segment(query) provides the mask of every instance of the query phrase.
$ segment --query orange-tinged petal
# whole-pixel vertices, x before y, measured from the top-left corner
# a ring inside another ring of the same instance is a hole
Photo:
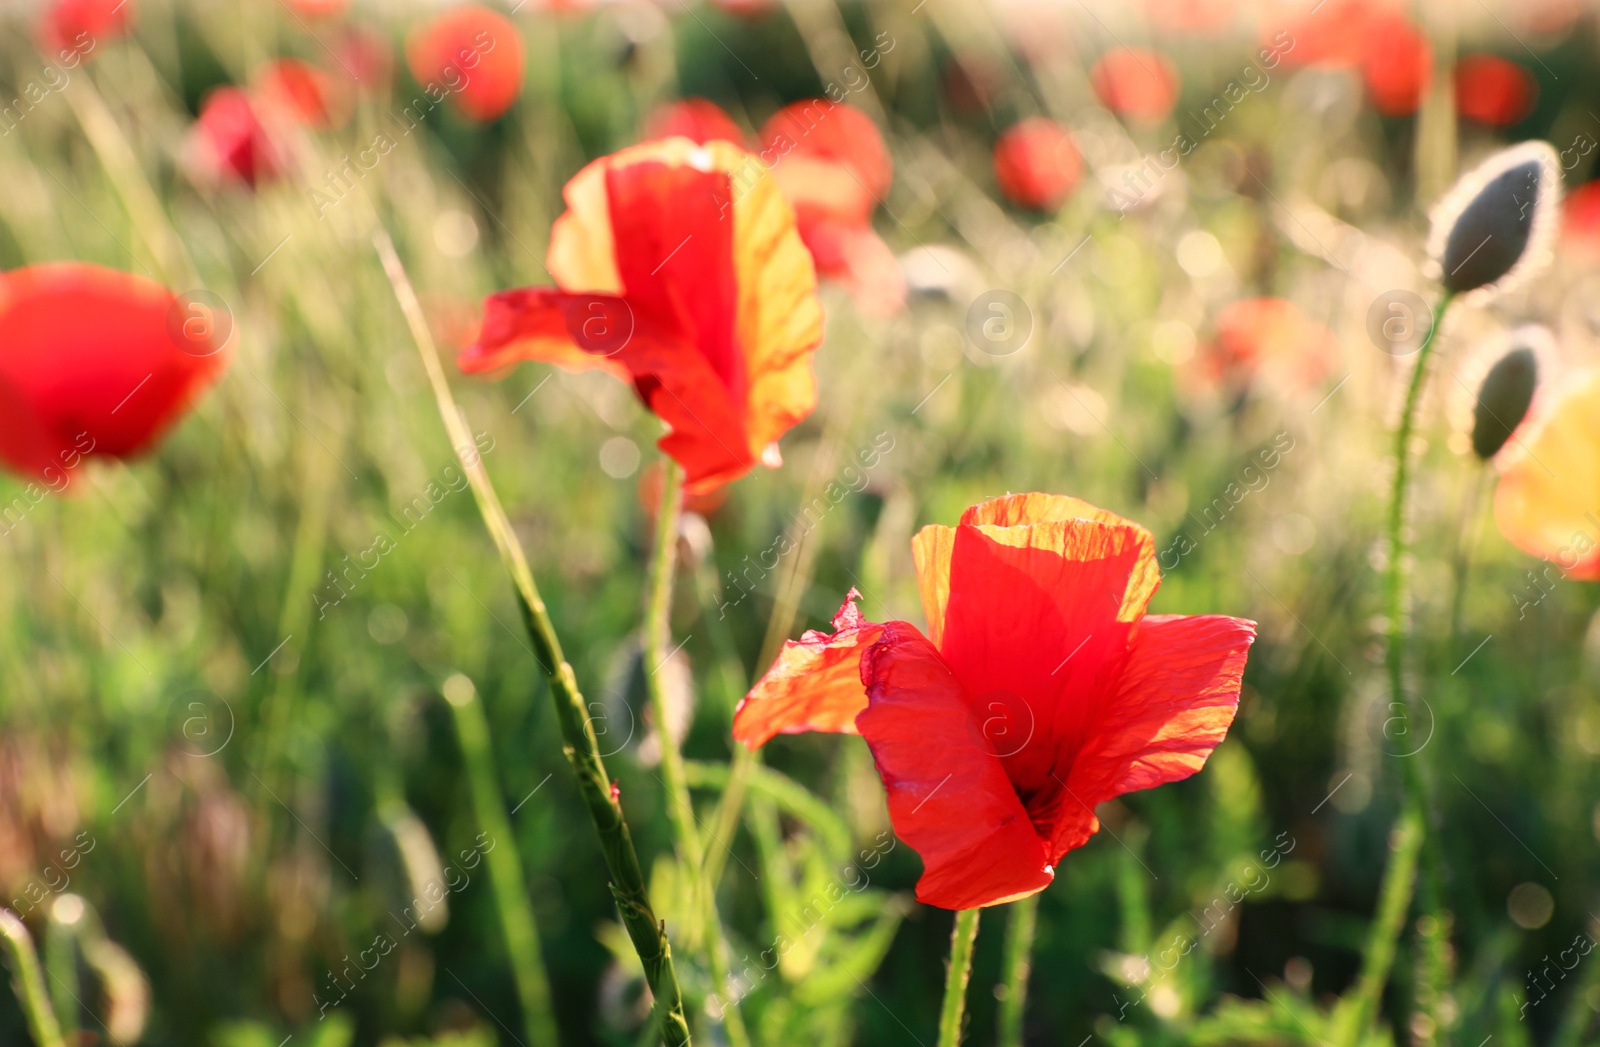
[[[855,719],[868,703],[859,665],[863,652],[881,636],[884,626],[864,620],[855,604],[861,593],[852,587],[833,621],[833,634],[809,630],[797,641],[786,641],[776,661],[741,702],[734,716],[733,737],[756,749],[776,734],[815,731],[857,733]]]
[[[1551,400],[1531,426],[1501,452],[1502,473],[1495,493],[1494,510],[1498,526],[1507,539],[1523,551],[1554,563],[1572,577],[1600,581],[1600,368],[1589,368],[1568,377],[1566,387]]]
[[[922,603],[927,625],[927,634],[936,647],[942,644],[945,615],[950,593],[950,561],[956,529],[941,525],[928,525],[919,530],[912,540],[913,559]]]
[[[479,339],[459,354],[457,364],[464,373],[497,372],[520,361],[533,360],[555,364],[573,372],[601,368],[625,381],[629,379],[628,371],[615,356],[621,338],[631,336],[632,315],[625,301],[617,297],[595,294],[571,294],[548,288],[531,288],[498,293],[487,298]]]
[[[1145,617],[1134,631],[1117,689],[1089,723],[1089,736],[1073,761],[1069,781],[1072,791],[1086,803],[1097,804],[1123,794],[1179,780],[1199,771],[1212,751],[1223,740],[1235,714],[1248,650],[1255,637],[1254,622],[1220,615],[1153,615]]]
[[[868,708],[857,717],[858,728],[867,741],[887,791],[890,816],[897,835],[919,853],[925,865],[915,893],[922,903],[956,910],[992,905],[1037,893],[1053,880],[1044,845],[1011,785],[1001,761],[981,745],[981,726],[973,721],[966,692],[930,642],[911,625],[891,622],[862,659],[862,676],[867,686]]]

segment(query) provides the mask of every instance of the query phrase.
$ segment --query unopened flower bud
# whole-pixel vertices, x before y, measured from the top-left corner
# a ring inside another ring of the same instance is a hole
[[[1438,269],[1437,275],[1447,290],[1456,293],[1501,291],[1547,263],[1555,233],[1560,191],[1560,172],[1555,151],[1547,142],[1527,142],[1496,153],[1458,181],[1433,212],[1429,251]]]

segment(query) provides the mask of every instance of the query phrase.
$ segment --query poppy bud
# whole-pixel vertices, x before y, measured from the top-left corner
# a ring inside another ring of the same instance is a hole
[[[1497,454],[1526,416],[1538,383],[1538,362],[1535,350],[1525,345],[1519,345],[1500,357],[1488,371],[1479,389],[1473,415],[1471,438],[1474,453],[1481,459],[1488,460]]]
[[[1493,155],[1460,180],[1434,210],[1429,248],[1445,288],[1453,293],[1502,291],[1535,268],[1548,262],[1559,201],[1560,179],[1556,153],[1548,143],[1537,141],[1523,143]]]

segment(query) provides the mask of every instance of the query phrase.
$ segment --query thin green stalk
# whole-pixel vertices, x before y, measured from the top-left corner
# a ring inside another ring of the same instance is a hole
[[[1005,941],[998,1026],[998,1047],[1021,1047],[1023,1023],[1037,919],[1038,893],[1011,904]]]
[[[84,903],[79,896],[70,893],[57,896],[48,908],[43,947],[44,969],[50,980],[48,986],[54,1001],[54,1009],[65,1041],[77,1043],[78,1025],[77,1021],[81,989],[78,973],[79,945],[76,934],[84,913]]]
[[[536,658],[547,678],[563,738],[563,749],[596,829],[611,879],[611,889],[623,922],[642,963],[664,1041],[671,1047],[684,1047],[691,1039],[665,926],[654,914],[620,801],[605,768],[588,709],[527,562],[526,556],[483,466],[471,434],[454,401],[423,313],[388,234],[380,229],[373,239],[418,349],[446,429],[470,483],[477,506],[511,580]]]
[[[513,831],[505,811],[487,718],[475,688],[465,676],[456,676],[445,682],[444,695],[453,712],[478,823],[494,842],[485,853],[491,884],[499,910],[529,1044],[559,1043],[548,978],[543,960],[535,915],[526,894],[526,882]]]
[[[63,1037],[42,978],[39,962],[32,940],[21,920],[9,910],[0,908],[0,942],[3,946],[13,975],[13,988],[24,1013],[36,1047],[65,1047]]]
[[[715,886],[704,877],[706,858],[695,821],[681,753],[669,730],[670,718],[663,670],[669,657],[670,619],[678,531],[682,505],[683,470],[675,461],[664,457],[661,496],[656,516],[653,555],[647,593],[643,654],[645,680],[660,746],[662,778],[681,860],[691,879],[691,903],[699,913],[709,971],[714,986],[728,985],[726,945],[716,907]],[[750,1040],[737,1001],[722,999],[722,1019],[731,1047],[750,1047]]]
[[[1346,1022],[1341,1028],[1341,1047],[1354,1047],[1371,1022],[1390,969],[1414,887],[1419,855],[1426,846],[1426,824],[1432,801],[1420,749],[1401,758],[1401,812],[1396,832],[1400,835],[1380,888],[1380,911],[1371,928],[1364,952],[1363,971],[1356,987],[1347,998]],[[1409,568],[1405,521],[1411,474],[1411,446],[1417,410],[1438,336],[1451,296],[1446,293],[1436,307],[1410,379],[1395,436],[1395,469],[1386,529],[1389,555],[1384,577],[1387,619],[1387,663],[1392,705],[1404,708],[1408,726],[1420,723],[1419,709],[1404,685],[1404,662],[1408,635]],[[1436,921],[1423,943],[1424,953],[1419,969],[1430,984],[1443,969],[1446,943],[1439,932],[1446,924],[1440,914],[1442,898],[1436,854],[1430,854],[1423,888],[1422,909]],[[1439,1013],[1443,987],[1424,985],[1420,994],[1435,1031],[1441,1028]]]
[[[1340,1012],[1335,1023],[1335,1047],[1354,1047],[1361,1042],[1374,1017],[1401,938],[1412,894],[1424,830],[1421,808],[1414,800],[1408,800],[1395,829],[1391,856],[1381,888],[1378,907],[1363,954],[1362,968],[1355,987],[1340,1002]]]
[[[974,944],[978,928],[980,910],[976,908],[958,911],[952,932],[946,984],[939,1029],[938,1047],[957,1047],[960,1041],[966,991],[970,977]]]

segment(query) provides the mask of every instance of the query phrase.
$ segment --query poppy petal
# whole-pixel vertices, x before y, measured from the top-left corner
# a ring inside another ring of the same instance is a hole
[[[906,623],[890,623],[861,660],[869,704],[856,723],[869,745],[887,791],[890,817],[897,834],[919,853],[925,865],[915,893],[922,903],[958,910],[996,904],[1037,893],[1054,879],[1045,851],[1000,762],[981,746],[965,690],[925,636]]]
[[[572,371],[601,368],[624,380],[629,380],[627,369],[607,349],[613,333],[631,321],[626,301],[615,296],[594,294],[570,294],[549,288],[529,288],[497,293],[486,299],[482,327],[476,342],[459,353],[457,364],[464,373],[487,373],[501,370],[523,360],[548,362]],[[597,338],[585,337],[584,326],[594,335],[596,323],[605,325],[605,334]],[[579,343],[580,339],[592,348],[587,352]]]
[[[1501,533],[1523,552],[1548,559],[1573,578],[1600,581],[1600,498],[1594,493],[1600,490],[1600,368],[1590,368],[1567,376],[1565,388],[1537,413],[1532,424],[1501,452],[1502,472],[1494,497],[1494,514]]]
[[[809,630],[797,641],[786,641],[773,665],[741,702],[734,715],[733,737],[755,749],[777,734],[813,731],[856,733],[855,719],[868,703],[859,668],[863,652],[878,640],[885,626],[865,620],[855,605],[861,594],[852,587],[833,621],[833,634]]]
[[[1237,708],[1247,654],[1256,632],[1254,622],[1221,615],[1153,615],[1145,617],[1134,631],[1117,691],[1091,724],[1089,736],[1073,762],[1069,780],[1073,792],[1091,804],[1185,778],[1199,771],[1212,751],[1224,739]]]

